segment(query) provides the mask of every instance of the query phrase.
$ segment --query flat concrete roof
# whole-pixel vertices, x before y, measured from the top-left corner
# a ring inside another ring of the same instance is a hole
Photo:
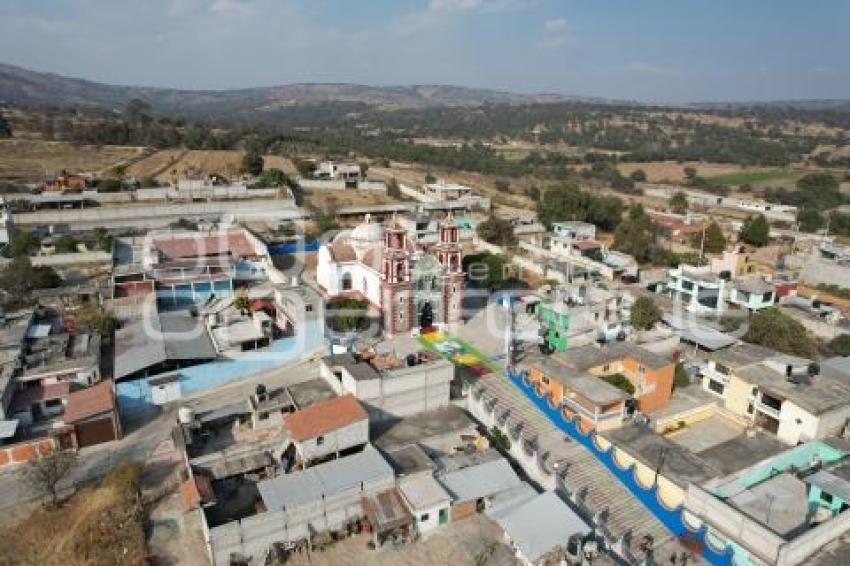
[[[287,386],[286,388],[289,392],[296,406],[300,409],[307,407],[316,403],[330,399],[337,395],[326,382],[320,378],[315,378],[307,381]]]
[[[739,343],[728,348],[722,349],[710,355],[711,359],[729,367],[733,369],[761,361],[771,357],[777,355],[776,351],[757,345],[745,343]]]
[[[822,368],[818,375],[811,377],[800,377],[794,382],[787,380],[784,374],[764,364],[755,364],[737,370],[736,375],[748,382],[757,385],[767,393],[790,401],[815,415],[821,414],[840,407],[850,404],[850,385],[844,375],[837,372],[831,368]]]
[[[679,414],[689,410],[718,403],[718,398],[704,390],[697,382],[685,387],[675,387],[668,402],[665,406],[652,412],[653,419],[663,419],[667,417]]]
[[[436,465],[422,448],[416,444],[410,444],[403,447],[385,452],[384,454],[387,460],[393,468],[397,476],[403,477],[421,472],[431,473],[436,469]]]
[[[786,451],[789,447],[770,434],[757,430],[749,433],[744,433],[697,453],[699,457],[708,463],[711,467],[720,471],[722,475],[732,474],[749,467],[759,462]]]
[[[727,501],[744,513],[770,529],[784,538],[790,539],[806,529],[808,510],[807,485],[793,474],[786,472],[777,475],[731,497]]]
[[[382,423],[377,423],[372,426],[371,437],[375,445],[384,450],[388,451],[414,443],[423,442],[430,438],[476,430],[478,425],[462,408],[452,405],[443,408],[401,419],[390,424]]]
[[[646,427],[632,423],[621,428],[603,432],[600,434],[653,470],[662,462],[659,474],[677,485],[684,488],[690,483],[701,485],[705,482],[721,474],[720,470],[715,469],[693,452]]]

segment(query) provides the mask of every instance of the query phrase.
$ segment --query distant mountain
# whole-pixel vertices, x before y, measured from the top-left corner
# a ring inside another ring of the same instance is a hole
[[[162,88],[111,85],[48,73],[43,73],[0,63],[0,102],[20,105],[70,107],[111,111],[124,108],[129,100],[136,98],[146,101],[154,110],[162,113],[210,116],[244,114],[260,111],[274,111],[290,106],[337,102],[359,104],[384,108],[423,108],[439,106],[476,106],[484,104],[521,104],[578,100],[599,102],[599,100],[552,94],[520,94],[447,85],[422,85],[379,87],[350,84],[297,84],[229,90],[182,90]]]

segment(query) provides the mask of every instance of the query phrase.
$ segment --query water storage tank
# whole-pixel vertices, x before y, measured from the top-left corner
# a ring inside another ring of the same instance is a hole
[[[194,420],[194,413],[193,409],[187,406],[181,406],[178,411],[178,420],[180,424],[187,425],[191,424]]]

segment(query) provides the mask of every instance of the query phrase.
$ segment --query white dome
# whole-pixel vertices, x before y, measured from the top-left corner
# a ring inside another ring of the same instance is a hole
[[[373,223],[368,221],[359,225],[352,230],[350,234],[350,239],[362,242],[378,242],[383,239],[384,231],[382,225],[378,223]]]

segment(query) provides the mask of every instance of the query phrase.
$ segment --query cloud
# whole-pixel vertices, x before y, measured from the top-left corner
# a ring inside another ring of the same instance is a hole
[[[567,19],[563,18],[548,19],[544,24],[544,29],[549,32],[556,32],[565,30],[567,26]]]
[[[568,31],[568,21],[564,18],[553,18],[545,21],[543,27],[543,33],[538,42],[539,46],[546,49],[558,49],[567,45],[570,39]]]

